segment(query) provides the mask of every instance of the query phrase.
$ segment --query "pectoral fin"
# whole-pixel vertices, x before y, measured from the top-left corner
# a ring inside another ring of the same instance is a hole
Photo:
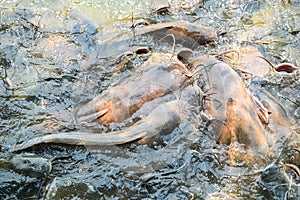
[[[88,122],[86,123],[91,122],[106,114],[108,111],[108,109],[104,109],[99,111],[98,111],[89,115],[83,116],[80,117],[80,121],[77,121],[77,123]]]

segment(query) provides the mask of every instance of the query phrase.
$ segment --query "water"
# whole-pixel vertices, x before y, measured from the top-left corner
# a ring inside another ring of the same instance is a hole
[[[261,173],[248,172],[246,167],[229,168],[227,164],[227,148],[214,143],[199,124],[198,134],[200,138],[192,142],[180,144],[179,155],[170,157],[166,152],[162,158],[157,158],[149,152],[149,161],[143,161],[139,154],[134,154],[129,150],[150,151],[146,146],[126,145],[122,147],[92,150],[83,147],[58,145],[41,145],[30,150],[46,165],[44,158],[53,166],[50,174],[35,175],[15,168],[10,161],[15,155],[11,151],[15,144],[40,135],[68,131],[79,128],[72,119],[74,108],[95,96],[120,79],[129,75],[131,70],[114,71],[113,66],[117,59],[108,59],[98,60],[91,55],[101,42],[121,32],[129,30],[133,20],[144,18],[154,22],[174,21],[181,19],[200,22],[217,30],[219,37],[216,44],[198,50],[202,52],[209,51],[221,52],[251,44],[258,47],[272,63],[289,62],[299,66],[300,43],[299,39],[300,19],[299,12],[300,2],[296,0],[288,1],[271,0],[259,1],[206,1],[200,6],[193,8],[183,1],[171,1],[170,14],[153,12],[153,1],[134,1],[124,0],[118,1],[98,0],[75,1],[17,0],[8,1],[1,0],[0,5],[0,111],[0,142],[1,146],[0,159],[0,199],[129,199],[138,199],[142,198],[159,199],[175,198],[180,199],[189,199],[193,197],[200,199],[208,198],[210,194],[223,190],[226,194],[248,199],[284,198],[285,192],[289,191],[290,197],[299,195],[299,188],[295,187],[289,190],[284,179],[277,175],[279,168],[264,172],[267,176],[262,178]],[[290,145],[277,151],[283,151],[275,166],[280,166],[280,161],[299,165],[299,138],[297,134]],[[299,95],[299,80],[284,88],[276,86],[274,90],[278,95],[290,95],[289,105],[299,108],[290,102],[297,102]],[[133,170],[124,170],[124,167],[136,162],[144,173],[139,173]],[[127,158],[117,152],[120,149],[132,156]],[[270,162],[259,164],[259,170],[265,169]],[[181,130],[189,129],[182,125]],[[181,133],[176,131],[172,136]]]

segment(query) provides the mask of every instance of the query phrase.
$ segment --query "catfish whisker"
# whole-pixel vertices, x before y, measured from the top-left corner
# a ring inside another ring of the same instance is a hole
[[[172,55],[174,55],[175,49],[176,39],[174,35],[173,34],[169,34],[165,36],[158,40],[158,42],[160,42],[165,39],[165,38],[170,37],[173,39],[172,50],[171,48]],[[171,56],[170,61],[173,61],[171,59],[173,58]]]

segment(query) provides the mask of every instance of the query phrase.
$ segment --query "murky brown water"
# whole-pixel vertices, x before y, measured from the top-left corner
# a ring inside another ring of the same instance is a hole
[[[258,86],[265,88],[274,95],[285,105],[295,118],[295,123],[290,141],[283,144],[274,158],[266,158],[252,166],[229,166],[227,159],[227,147],[217,144],[213,141],[198,116],[188,115],[190,124],[183,124],[170,135],[162,136],[162,140],[177,144],[169,148],[161,148],[158,153],[146,145],[131,144],[122,146],[95,149],[74,146],[54,145],[41,145],[28,150],[35,155],[24,155],[20,157],[11,151],[16,144],[39,135],[69,131],[77,129],[106,129],[92,123],[82,127],[73,122],[73,113],[75,108],[92,98],[131,73],[131,69],[138,67],[145,58],[140,57],[126,64],[127,68],[112,66],[124,66],[123,52],[112,52],[112,56],[108,56],[98,59],[94,53],[102,42],[130,29],[132,17],[136,20],[142,18],[155,22],[174,21],[183,19],[191,22],[195,21],[216,29],[219,37],[215,44],[197,49],[199,53],[208,52],[222,52],[236,49],[249,44],[256,46],[272,63],[289,62],[299,67],[300,61],[300,42],[299,38],[300,22],[300,4],[299,0],[283,1],[276,0],[256,1],[205,1],[201,4],[196,1],[171,1],[171,6],[168,11],[154,12],[158,4],[151,1],[79,1],[14,0],[0,2],[0,109],[0,145],[0,199],[139,199],[143,198],[156,199],[207,199],[210,194],[222,191],[221,195],[236,195],[235,198],[250,199],[284,199],[287,194],[291,200],[300,196],[299,180],[297,185],[289,185],[281,172],[284,162],[300,166],[299,148],[300,88],[299,76],[295,77],[271,77],[267,80],[255,80]],[[154,51],[170,53],[170,46],[148,43]],[[181,133],[193,133],[188,136]]]

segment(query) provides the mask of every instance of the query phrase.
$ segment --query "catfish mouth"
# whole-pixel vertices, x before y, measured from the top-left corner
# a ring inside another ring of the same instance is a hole
[[[282,64],[278,64],[275,68],[276,71],[278,72],[282,72],[291,73],[295,72],[295,71],[300,69],[300,68],[299,68],[294,65],[290,63],[280,63]]]

